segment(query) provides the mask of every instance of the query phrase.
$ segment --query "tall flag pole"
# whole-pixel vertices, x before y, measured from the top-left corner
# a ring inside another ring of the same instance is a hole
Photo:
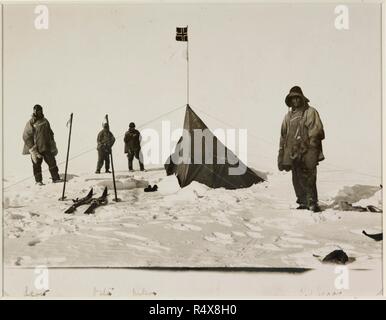
[[[188,43],[187,44],[187,57],[186,55],[187,63],[187,105],[189,105],[189,43],[188,30],[188,26],[184,27],[177,27],[176,30],[176,41],[180,41]]]
[[[115,172],[114,168],[113,157],[112,150],[110,150],[110,154],[111,164],[112,172],[113,182],[115,198],[115,199],[113,200],[117,202],[121,200],[119,198],[118,200],[117,193],[116,183],[115,176]],[[109,123],[108,115],[106,114],[105,118],[108,126],[108,128],[110,128]]]
[[[63,188],[62,193],[62,197],[58,199],[61,201],[64,201],[65,199],[65,193],[67,178],[67,174],[69,158],[70,147],[72,130],[73,114],[74,113],[71,113],[70,118],[67,123],[67,128],[69,124],[69,131],[68,142],[66,159],[65,170]]]

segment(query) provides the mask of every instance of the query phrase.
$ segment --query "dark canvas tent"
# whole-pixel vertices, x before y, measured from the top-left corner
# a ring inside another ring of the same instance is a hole
[[[179,139],[174,153],[168,159],[165,165],[167,175],[175,174],[181,187],[189,185],[193,180],[204,184],[212,188],[218,188],[223,187],[227,189],[234,189],[250,187],[252,185],[264,181],[264,179],[260,177],[243,163],[228,149],[218,140],[188,104],[186,108],[184,124],[184,135]],[[242,167],[241,173],[235,173],[235,169]],[[196,136],[197,132],[205,133],[205,136]],[[212,163],[205,159],[213,159]],[[201,162],[196,160],[201,158]],[[190,142],[188,141],[190,136]]]

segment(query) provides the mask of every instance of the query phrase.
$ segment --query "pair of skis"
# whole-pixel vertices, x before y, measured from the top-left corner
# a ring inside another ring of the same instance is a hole
[[[108,201],[107,197],[108,195],[106,186],[101,196],[97,198],[93,198],[93,189],[92,187],[90,191],[85,197],[81,198],[73,199],[73,204],[63,213],[70,214],[71,214],[75,212],[78,207],[89,204],[89,206],[84,213],[85,214],[92,214],[96,211],[94,210],[100,206],[105,205],[106,205]]]

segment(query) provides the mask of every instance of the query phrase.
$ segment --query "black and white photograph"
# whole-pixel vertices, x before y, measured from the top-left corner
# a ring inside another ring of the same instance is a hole
[[[257,298],[267,296],[371,297],[383,295],[382,68],[382,2],[325,3],[321,1],[276,3],[230,1],[170,2],[80,2],[7,3],[1,4],[2,82],[2,169],[3,297],[93,297],[97,296],[134,297],[210,297]]]

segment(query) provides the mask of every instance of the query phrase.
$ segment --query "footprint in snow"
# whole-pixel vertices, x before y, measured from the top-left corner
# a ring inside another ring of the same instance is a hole
[[[246,236],[243,232],[233,231],[232,230],[232,234],[235,236],[242,237],[246,237]]]
[[[203,228],[193,225],[189,224],[185,224],[181,223],[179,224],[173,224],[172,227],[174,229],[182,231],[201,231],[202,229]]]
[[[148,241],[149,239],[145,237],[140,236],[133,234],[128,233],[126,232],[118,231],[114,231],[114,235],[115,233],[116,235],[137,240],[142,241]]]
[[[312,240],[300,239],[292,237],[281,237],[281,241],[282,240],[286,242],[298,244],[318,245],[319,243],[318,241]]]
[[[130,248],[135,249],[142,252],[154,253],[158,254],[161,252],[158,250],[147,247],[139,245],[130,244],[126,244],[126,246]]]
[[[102,231],[100,232],[106,231],[110,231],[114,230],[114,228],[108,227],[91,227],[93,228],[89,228],[89,230],[96,231]]]
[[[281,251],[283,250],[279,247],[273,244],[257,244],[253,247],[259,249],[266,251]]]
[[[282,243],[281,245],[280,243],[280,247],[282,248],[291,249],[298,249],[303,248],[303,245],[293,244]]]
[[[287,236],[293,237],[297,238],[298,237],[303,237],[304,235],[300,233],[298,233],[291,231],[286,231],[283,233]]]
[[[261,232],[262,231],[262,227],[261,229],[260,227],[250,223],[244,223],[245,226],[249,229],[253,231]]]
[[[218,232],[214,232],[213,235],[214,236],[205,236],[204,239],[211,242],[214,242],[222,244],[231,244],[233,243],[233,239],[231,235]]]
[[[218,223],[227,227],[231,227],[234,225],[227,219],[216,219],[216,220]]]
[[[29,247],[30,246],[34,246],[42,241],[38,239],[35,239],[28,242]]]
[[[247,235],[252,238],[257,239],[262,239],[265,237],[260,234],[261,233],[255,232],[246,232]]]
[[[214,223],[216,221],[209,219],[197,219],[196,221],[197,223],[206,224]]]
[[[120,224],[124,227],[131,228],[138,228],[139,226],[135,224],[125,223]]]

